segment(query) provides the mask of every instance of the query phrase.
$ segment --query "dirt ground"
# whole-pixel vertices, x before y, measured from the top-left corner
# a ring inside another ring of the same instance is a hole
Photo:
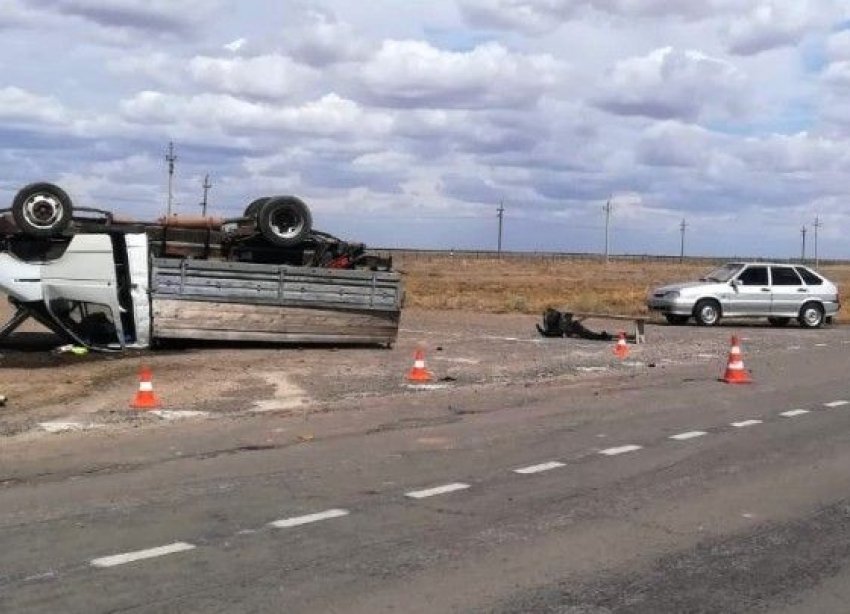
[[[0,350],[0,393],[9,397],[6,406],[0,409],[0,435],[7,436],[99,428],[126,428],[169,419],[226,419],[257,412],[303,414],[365,407],[376,399],[407,404],[426,398],[450,403],[453,395],[489,387],[529,386],[553,381],[638,378],[647,373],[680,365],[704,365],[704,377],[719,378],[725,366],[730,333],[741,332],[749,367],[756,375],[773,353],[827,342],[836,335],[834,327],[812,332],[794,327],[780,330],[754,324],[733,324],[714,329],[671,327],[660,323],[648,326],[648,344],[631,347],[631,356],[625,362],[614,357],[611,342],[542,338],[534,328],[540,316],[520,314],[481,314],[472,312],[405,308],[398,342],[393,349],[264,346],[255,344],[198,344],[121,355],[95,354],[77,356],[50,352],[62,341],[34,327],[18,332]],[[138,388],[138,372],[143,365],[152,367],[155,390],[166,413],[161,415],[131,411],[128,406]],[[435,380],[427,388],[411,389],[406,382],[415,349],[425,349],[427,365]],[[598,322],[595,327],[615,333],[624,323]],[[0,317],[6,317],[9,308],[4,305]]]

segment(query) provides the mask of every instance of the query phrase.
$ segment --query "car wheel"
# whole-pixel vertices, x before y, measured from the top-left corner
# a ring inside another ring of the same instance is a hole
[[[824,323],[825,320],[823,307],[817,303],[806,303],[801,309],[800,314],[798,319],[801,326],[812,329],[820,328]]]
[[[308,237],[312,228],[312,217],[309,209],[305,203],[296,197],[289,196],[271,197],[259,210],[257,217],[257,223],[264,238],[274,245],[281,247],[289,247],[297,245]]]
[[[73,212],[73,204],[66,192],[57,186],[49,183],[35,183],[24,187],[16,195],[12,204],[12,215],[18,227],[24,234],[35,237],[51,237],[59,234],[67,228],[71,221]]]
[[[717,301],[709,299],[702,299],[696,305],[694,311],[694,316],[697,323],[701,326],[714,326],[719,323],[721,316],[721,308]]]
[[[772,326],[777,327],[783,327],[788,325],[790,321],[790,317],[768,317],[768,321]]]
[[[683,325],[687,323],[690,318],[687,316],[672,314],[665,314],[665,318],[670,325]]]
[[[243,214],[244,217],[252,218],[256,216],[260,209],[264,204],[271,199],[268,197],[262,197],[256,199],[249,204],[246,208]]]

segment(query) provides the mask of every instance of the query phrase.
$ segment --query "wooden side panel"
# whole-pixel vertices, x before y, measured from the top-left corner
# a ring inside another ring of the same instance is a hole
[[[249,304],[228,302],[196,301],[181,299],[174,300],[164,296],[153,296],[153,336],[161,338],[304,343],[390,344],[396,340],[400,315],[399,310],[377,311],[373,309],[342,309]]]

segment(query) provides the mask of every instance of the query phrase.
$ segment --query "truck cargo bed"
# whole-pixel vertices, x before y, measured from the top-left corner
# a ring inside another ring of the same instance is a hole
[[[154,338],[307,343],[393,344],[397,336],[403,292],[400,274],[393,272],[326,269],[233,262],[197,261],[185,259],[160,258],[152,260],[151,289]]]

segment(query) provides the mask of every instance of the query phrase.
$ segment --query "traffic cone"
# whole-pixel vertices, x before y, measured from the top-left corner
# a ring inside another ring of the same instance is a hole
[[[618,340],[613,350],[615,355],[619,358],[624,359],[629,356],[629,349],[626,340],[626,336],[624,332],[619,332]]]
[[[752,383],[750,376],[744,367],[740,346],[740,342],[737,336],[731,337],[731,346],[726,371],[722,381],[728,384],[747,384]]]
[[[142,367],[140,374],[139,388],[130,407],[141,410],[159,408],[161,405],[153,390],[151,370],[147,367]]]
[[[412,383],[426,383],[431,381],[431,375],[425,366],[425,355],[423,349],[417,349],[414,356],[414,365],[410,372],[409,371],[408,381]]]

